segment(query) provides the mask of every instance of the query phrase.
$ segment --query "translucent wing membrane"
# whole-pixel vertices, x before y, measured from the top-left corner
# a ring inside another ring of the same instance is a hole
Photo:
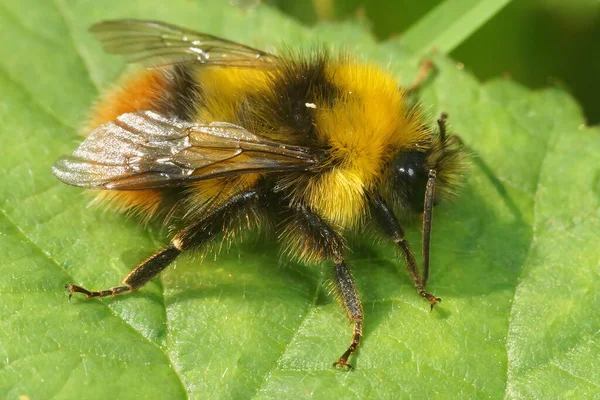
[[[53,172],[56,177],[67,184],[94,189],[135,190],[181,186],[195,180],[254,172],[305,171],[317,165],[316,155],[311,149],[297,146],[289,146],[262,138],[239,126],[227,123],[216,122],[204,125],[166,118],[152,111],[141,111],[122,115],[112,122],[103,125],[92,131],[72,155],[60,158],[53,166]]]
[[[213,65],[245,67],[269,67],[277,57],[266,52],[227,40],[162,22],[126,19],[101,22],[92,26],[90,30],[101,43],[107,53],[112,54],[123,55],[128,62],[141,62],[152,65],[163,65],[183,62]]]

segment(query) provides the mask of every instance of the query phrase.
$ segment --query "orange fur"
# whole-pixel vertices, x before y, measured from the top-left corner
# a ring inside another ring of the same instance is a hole
[[[94,107],[91,115],[85,129],[86,134],[93,129],[105,123],[112,121],[122,114],[142,110],[151,109],[153,104],[159,99],[166,86],[166,82],[164,74],[160,69],[153,69],[151,70],[142,70],[127,79],[125,83],[121,85],[115,90],[110,92],[99,102]]]
[[[217,121],[234,121],[243,93],[258,90],[266,86],[268,73],[259,69],[236,68],[209,68],[197,68],[195,79],[202,84],[203,95],[206,100],[205,106],[197,110],[199,120],[208,122]],[[87,128],[87,132],[104,123],[115,120],[120,114],[153,108],[167,88],[166,74],[160,69],[143,70],[130,77],[116,90],[110,93],[95,106]],[[191,184],[188,191],[190,195],[181,211],[187,215],[198,214],[254,184],[260,178],[259,174],[249,174],[235,178],[218,178],[199,181]],[[98,191],[96,202],[101,203],[110,203],[120,212],[135,212],[149,219],[159,211],[164,192],[159,190],[141,190],[137,191]]]
[[[86,134],[102,124],[112,121],[122,114],[142,110],[151,109],[153,105],[160,97],[166,86],[164,73],[159,69],[143,70],[132,76],[123,84],[115,90],[108,93],[94,108],[85,129]],[[122,212],[135,211],[149,218],[157,212],[162,199],[162,191],[154,190],[124,191],[112,191],[104,190],[97,193],[96,202],[113,204],[117,210]]]

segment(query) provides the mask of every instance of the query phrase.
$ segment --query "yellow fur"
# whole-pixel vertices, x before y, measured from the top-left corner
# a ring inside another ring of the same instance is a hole
[[[247,68],[230,68],[207,67],[197,69],[196,76],[196,80],[201,83],[203,96],[205,103],[202,107],[197,110],[199,120],[207,122],[220,121],[235,122],[237,118],[237,114],[240,107],[240,102],[246,94],[263,90],[267,86],[269,75],[267,71],[259,69]]]
[[[325,172],[310,180],[305,196],[312,209],[331,223],[343,229],[352,229],[359,223],[366,213],[366,204],[365,193],[379,183],[387,163],[400,150],[418,148],[425,132],[418,129],[423,123],[421,115],[417,112],[407,111],[404,99],[404,94],[394,79],[376,66],[343,60],[338,62],[332,61],[327,70],[328,77],[342,92],[342,99],[331,108],[327,108],[319,101],[316,105],[316,121],[320,141],[329,145],[336,165],[331,171]]]
[[[218,206],[235,195],[251,188],[260,178],[260,174],[245,174],[234,177],[223,177],[193,182],[189,186],[189,195],[183,208],[186,210],[186,215],[201,217],[200,213],[205,213],[214,207]]]

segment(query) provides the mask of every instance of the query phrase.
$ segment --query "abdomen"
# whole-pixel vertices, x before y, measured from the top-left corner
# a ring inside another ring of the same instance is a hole
[[[265,73],[255,69],[226,68],[178,65],[166,68],[142,70],[126,79],[119,87],[105,95],[94,107],[85,128],[85,134],[105,123],[112,121],[122,114],[146,110],[153,110],[163,115],[192,122],[207,123],[215,121],[237,123],[237,113],[240,103],[248,92],[257,90],[257,85],[264,84],[266,77]],[[117,190],[102,190],[98,192],[96,202],[107,203],[118,211],[138,214],[147,221],[156,217],[173,216],[185,219],[197,218],[209,206],[216,206],[227,198],[253,186],[261,177],[257,174],[248,174],[241,176],[197,181],[180,188],[123,191]]]

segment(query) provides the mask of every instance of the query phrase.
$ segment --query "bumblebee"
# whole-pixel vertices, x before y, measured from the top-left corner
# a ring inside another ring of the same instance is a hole
[[[239,232],[268,221],[287,255],[308,263],[326,261],[333,269],[332,287],[354,327],[351,343],[334,366],[345,367],[360,343],[363,327],[363,310],[351,272],[345,262],[346,234],[374,225],[397,246],[417,291],[432,307],[441,300],[427,291],[433,204],[455,193],[463,174],[464,154],[457,140],[446,132],[445,116],[440,117],[436,128],[430,128],[418,106],[410,105],[406,92],[390,75],[377,66],[356,60],[350,54],[335,54],[322,50],[304,52],[287,50],[278,56],[224,39],[161,22],[136,20],[115,20],[94,24],[90,30],[100,41],[107,53],[125,56],[128,61],[144,63],[149,67],[134,74],[95,106],[86,129],[90,133],[72,154],[58,159],[53,166],[53,174],[64,183],[98,191],[98,197],[121,211],[139,213],[145,220],[157,219],[180,227],[170,243],[142,262],[116,287],[94,291],[68,283],[69,296],[79,292],[90,298],[113,296],[135,291],[158,275],[184,251],[205,248],[215,241],[232,239]],[[422,251],[423,255],[422,274],[396,215],[423,217]]]

